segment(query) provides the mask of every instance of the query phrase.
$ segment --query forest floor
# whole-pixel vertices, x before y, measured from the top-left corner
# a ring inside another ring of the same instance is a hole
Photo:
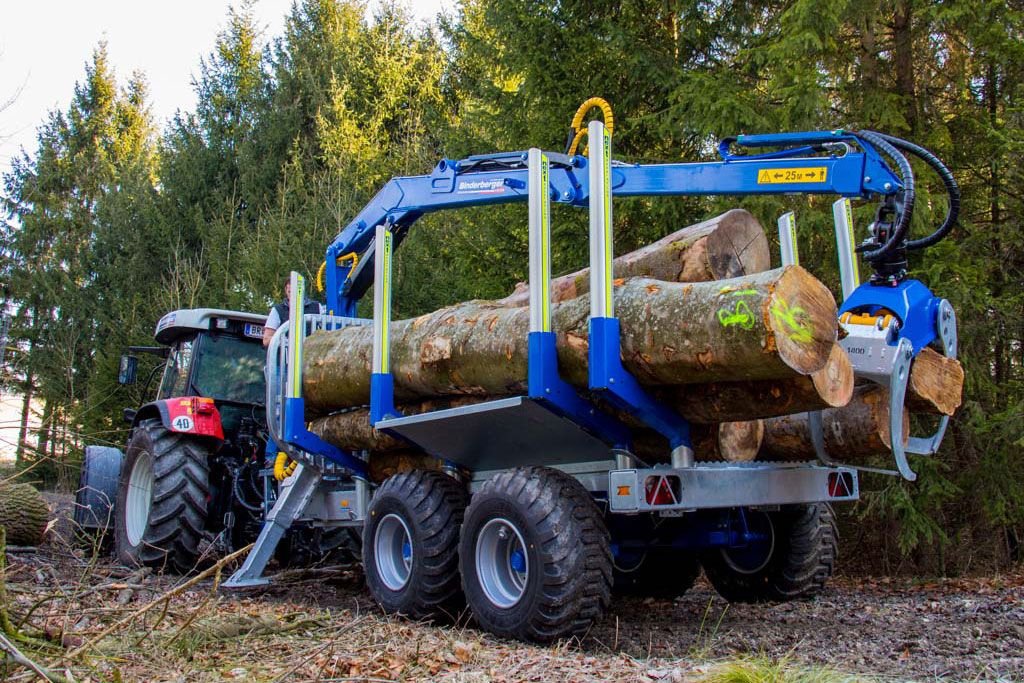
[[[672,602],[617,597],[609,614],[583,640],[543,648],[495,639],[464,624],[432,626],[384,616],[366,593],[357,566],[336,566],[281,573],[273,587],[245,594],[218,592],[211,577],[181,591],[184,578],[132,571],[67,542],[67,526],[59,523],[41,549],[8,551],[6,576],[7,608],[24,631],[42,640],[17,645],[30,660],[75,681],[565,681],[845,681],[1024,680],[1024,571],[993,577],[924,582],[899,579],[837,578],[816,601],[773,605],[729,605],[703,579],[685,596]],[[0,680],[31,681],[35,675],[19,665],[0,665]]]

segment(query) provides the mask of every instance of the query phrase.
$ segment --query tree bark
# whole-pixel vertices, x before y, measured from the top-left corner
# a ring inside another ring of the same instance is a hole
[[[844,407],[826,410],[822,414],[823,430],[826,448],[831,456],[842,462],[855,462],[869,456],[888,453],[890,449],[888,391],[877,385],[864,385],[856,388],[849,404]],[[807,413],[798,413],[765,420],[765,436],[759,456],[760,460],[805,460],[817,458],[812,443]],[[904,410],[904,432],[905,440],[909,435],[909,414]]]
[[[753,215],[743,209],[733,209],[706,221],[679,230],[653,243],[618,257],[613,261],[613,272],[616,279],[639,277],[678,282],[698,282],[727,279],[767,270],[770,266],[770,250],[763,228]],[[589,267],[551,280],[550,288],[552,304],[565,301],[590,293]],[[529,302],[528,283],[519,283],[512,294],[496,302],[505,306],[527,306]]]
[[[683,386],[660,391],[659,395],[692,423],[707,424],[772,417],[800,412],[846,406],[852,398],[854,386],[854,372],[848,356],[839,344],[834,344],[824,367],[816,372],[787,379],[750,382],[726,382]]]
[[[836,338],[836,303],[827,288],[798,265],[723,281],[704,283],[672,283],[636,277],[615,287],[615,305],[620,324],[623,365],[647,386],[716,382],[782,379],[815,373],[826,365]],[[497,396],[524,392],[526,387],[529,309],[503,306],[487,301],[469,301],[415,319],[391,323],[389,332],[396,401],[406,401],[448,395]],[[369,327],[355,326],[309,336],[305,346],[304,396],[310,411],[323,413],[368,403],[373,341]],[[558,332],[558,358],[562,377],[581,388],[587,385],[587,363],[589,300],[581,297],[552,306],[552,328]]]
[[[906,404],[910,412],[948,415],[952,415],[961,404],[964,378],[964,371],[958,360],[945,357],[932,349],[925,347],[914,360],[908,383]]]

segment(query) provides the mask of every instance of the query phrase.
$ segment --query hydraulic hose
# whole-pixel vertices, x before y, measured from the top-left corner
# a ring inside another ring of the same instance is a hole
[[[942,240],[953,228],[957,221],[960,209],[961,199],[959,188],[955,179],[944,163],[928,150],[911,142],[890,135],[879,133],[874,133],[899,149],[910,153],[919,158],[935,171],[940,178],[946,190],[949,200],[949,204],[945,219],[938,229],[928,236],[920,239],[907,241],[906,248],[910,250],[916,250],[931,246]]]
[[[898,166],[903,184],[903,207],[897,224],[888,240],[879,248],[872,250],[865,251],[861,254],[865,260],[870,262],[882,260],[894,249],[903,243],[909,230],[913,214],[915,195],[915,185],[912,167],[904,155],[881,135],[872,131],[864,131],[852,132],[863,140],[869,143],[894,160]]]

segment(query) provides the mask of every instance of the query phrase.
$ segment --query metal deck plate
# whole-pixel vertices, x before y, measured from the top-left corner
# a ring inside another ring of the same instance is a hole
[[[501,469],[531,465],[545,465],[550,466],[609,459],[610,447],[571,421],[556,414],[542,404],[527,397],[513,397],[479,404],[380,421],[375,427],[394,433],[416,444],[432,455],[452,461],[471,470]]]

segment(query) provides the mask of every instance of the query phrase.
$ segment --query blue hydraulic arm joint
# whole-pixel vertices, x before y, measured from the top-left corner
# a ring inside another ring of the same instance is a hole
[[[688,422],[669,407],[651,397],[622,365],[619,319],[614,316],[613,267],[613,233],[610,138],[602,122],[594,121],[589,124],[590,156],[589,178],[590,188],[590,281],[591,295],[589,363],[589,383],[591,389],[600,392],[601,397],[613,405],[630,413],[668,439],[675,468],[693,466],[694,458]]]

